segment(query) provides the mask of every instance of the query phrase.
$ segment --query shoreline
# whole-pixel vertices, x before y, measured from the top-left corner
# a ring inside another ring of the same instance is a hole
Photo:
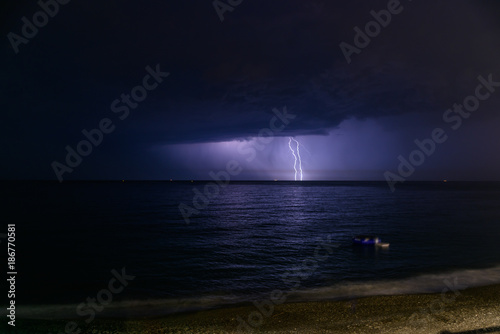
[[[81,334],[86,333],[220,333],[405,333],[461,333],[465,334],[480,333],[500,333],[500,284],[471,288],[453,292],[411,295],[373,296],[347,301],[293,302],[275,305],[259,300],[260,306],[250,305],[215,309],[156,317],[131,318],[127,319],[96,319],[88,325],[80,324]],[[16,333],[50,333],[54,334],[65,333],[65,327],[70,320],[43,320],[17,319]],[[80,318],[73,322],[82,323]]]

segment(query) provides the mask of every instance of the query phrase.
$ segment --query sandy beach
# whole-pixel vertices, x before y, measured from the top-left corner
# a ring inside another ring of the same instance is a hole
[[[287,303],[264,308],[264,315],[253,305],[196,312],[166,316],[158,318],[147,318],[120,320],[116,319],[97,319],[89,325],[79,327],[79,334],[90,333],[98,334],[123,333],[244,333],[248,332],[265,333],[455,333],[467,334],[478,333],[500,333],[500,285],[496,285],[438,294],[429,294],[368,297],[350,301],[339,301]],[[64,333],[66,324],[72,319],[55,321],[19,319],[15,333]]]

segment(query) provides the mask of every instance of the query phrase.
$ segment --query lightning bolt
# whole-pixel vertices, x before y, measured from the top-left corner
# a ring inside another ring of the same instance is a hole
[[[293,139],[296,142],[297,146],[297,154],[299,162],[300,178],[301,182],[303,179],[303,175],[301,159],[299,147],[299,142],[297,140]]]
[[[289,137],[289,142],[288,144],[294,158],[294,162],[295,178],[295,182],[297,179],[297,168],[296,170],[297,157],[291,146],[291,143],[292,139],[293,138]]]
[[[298,174],[297,167],[297,159],[298,157],[299,165],[300,177],[300,181],[304,180],[303,179],[303,172],[302,167],[300,154],[300,150],[299,148],[300,144],[298,141],[291,137],[289,137],[289,142],[288,144],[293,156],[294,156],[294,166],[295,176],[294,178],[296,182],[297,180],[297,172]],[[296,143],[296,147],[297,153],[296,155],[291,145],[292,139]]]

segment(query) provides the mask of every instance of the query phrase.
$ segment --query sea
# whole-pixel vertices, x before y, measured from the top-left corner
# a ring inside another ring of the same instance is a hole
[[[232,182],[228,184],[203,181],[119,181],[46,182],[42,181],[2,181],[2,211],[4,231],[0,231],[0,248],[7,250],[7,224],[15,224],[17,317],[49,319],[79,317],[78,306],[83,307],[93,300],[103,306],[95,315],[105,317],[132,317],[154,316],[250,304],[270,299],[272,294],[281,293],[285,302],[328,300],[352,301],[365,296],[428,293],[500,283],[500,182],[407,182],[398,186],[392,193],[385,182]],[[352,238],[357,235],[375,235],[391,245],[387,248],[353,245]]]

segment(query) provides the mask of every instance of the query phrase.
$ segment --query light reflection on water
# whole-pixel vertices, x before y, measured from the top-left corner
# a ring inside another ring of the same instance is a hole
[[[437,281],[415,279],[424,275],[445,275],[459,271],[474,285],[469,269],[483,270],[481,276],[487,282],[500,282],[498,272],[490,268],[500,265],[500,244],[496,240],[500,232],[500,186],[477,184],[463,187],[433,184],[403,186],[393,195],[383,183],[250,182],[230,184],[204,209],[192,217],[189,225],[185,224],[178,210],[178,203],[192,204],[193,188],[204,183],[70,183],[62,185],[44,184],[35,189],[10,190],[13,212],[19,204],[19,210],[7,217],[17,223],[24,242],[36,251],[24,256],[25,277],[41,277],[37,286],[25,284],[20,300],[27,304],[80,302],[82,298],[95,294],[108,278],[110,269],[125,267],[138,278],[118,300],[156,300],[195,299],[243,301],[276,289],[287,289],[280,277],[287,271],[296,267],[305,259],[311,257],[319,240],[329,236],[341,246],[301,284],[302,293],[295,298],[339,298],[349,291],[361,294],[433,289]],[[357,234],[375,234],[391,244],[388,250],[352,247],[350,238]],[[50,257],[51,269],[47,271],[45,266]],[[59,294],[45,293],[39,286]],[[42,192],[48,194],[45,198],[38,196]]]

